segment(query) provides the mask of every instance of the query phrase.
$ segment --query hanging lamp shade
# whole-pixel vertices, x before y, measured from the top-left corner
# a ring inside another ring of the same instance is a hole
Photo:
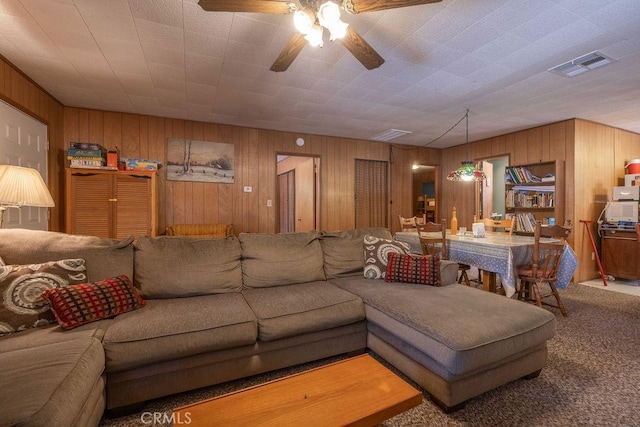
[[[447,179],[451,181],[482,181],[486,179],[486,174],[481,170],[477,169],[474,165],[472,161],[465,160],[461,162],[461,166],[448,174]]]
[[[486,179],[486,174],[482,170],[475,168],[473,161],[467,160],[463,160],[460,167],[450,172],[447,177],[447,180],[454,181],[462,181],[467,182],[478,181],[482,181]],[[467,109],[465,114],[466,124],[466,136],[465,145],[469,146],[468,145],[468,122],[469,110]]]

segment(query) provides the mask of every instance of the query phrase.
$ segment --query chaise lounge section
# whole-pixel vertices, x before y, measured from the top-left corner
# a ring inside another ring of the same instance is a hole
[[[383,227],[318,233],[270,234],[245,233],[224,239],[165,237],[115,240],[27,230],[0,230],[0,256],[7,265],[25,265],[69,258],[84,258],[89,282],[94,282],[123,274],[130,276],[145,302],[144,307],[65,331],[55,324],[0,336],[0,425],[39,425],[45,418],[49,425],[97,425],[104,410],[125,411],[147,400],[344,353],[360,353],[368,347],[426,389],[444,410],[457,409],[464,401],[517,378],[536,375],[546,363],[546,341],[555,334],[555,318],[551,313],[533,306],[456,284],[457,265],[443,260],[438,266],[442,287],[364,278],[364,236],[391,240],[391,234]],[[47,378],[48,387],[41,387],[40,378]]]

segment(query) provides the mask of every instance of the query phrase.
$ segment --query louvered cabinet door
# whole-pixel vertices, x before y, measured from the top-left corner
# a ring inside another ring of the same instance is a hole
[[[129,175],[118,175],[116,183],[115,237],[122,238],[132,234],[136,236],[144,235],[155,236],[156,223],[155,194],[155,174],[142,174],[132,173]]]
[[[145,172],[110,171],[98,170],[67,169],[66,192],[66,231],[70,234],[92,235],[100,237],[121,238],[130,235],[148,235],[155,236],[156,224],[156,202],[155,173]]]
[[[112,205],[110,201],[111,187],[110,177],[101,173],[95,173],[91,171],[81,171],[68,169],[66,185],[67,191],[66,216],[66,228],[68,233],[73,234],[91,235],[101,237],[110,237],[112,233],[111,218]]]

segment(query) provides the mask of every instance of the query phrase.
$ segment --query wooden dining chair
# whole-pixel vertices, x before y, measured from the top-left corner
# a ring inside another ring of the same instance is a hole
[[[415,216],[411,217],[404,217],[400,215],[399,214],[399,219],[401,227],[402,232],[409,231],[415,231],[416,229],[416,218]]]
[[[426,224],[427,222],[426,218],[426,214],[422,214],[421,216],[414,216],[416,224]]]
[[[517,299],[533,302],[538,306],[545,305],[558,308],[563,316],[568,316],[566,308],[562,302],[555,284],[558,279],[557,274],[561,259],[565,249],[566,240],[572,229],[558,225],[541,227],[541,221],[536,221],[534,232],[534,246],[532,255],[531,264],[518,270],[518,274],[520,281],[517,291]],[[540,242],[541,237],[548,237],[556,240],[552,242]],[[545,302],[544,298],[555,297],[556,304]],[[544,293],[542,289],[544,285]]]
[[[496,220],[489,218],[484,218],[477,220],[474,214],[474,222],[480,222],[484,223],[486,229],[493,232],[501,233],[511,235],[513,234],[515,223],[515,216],[509,219],[500,220]]]
[[[446,240],[446,220],[442,220],[440,224],[429,222],[422,224],[416,224],[421,250],[423,255],[428,255],[439,254],[442,259],[448,259],[448,256]],[[467,286],[470,286],[470,280],[467,272],[471,269],[470,265],[462,263],[458,263],[458,269],[460,273],[458,280],[458,283],[462,283],[463,279]]]

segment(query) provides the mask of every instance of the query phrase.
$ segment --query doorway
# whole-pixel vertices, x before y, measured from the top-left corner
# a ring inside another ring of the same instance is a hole
[[[440,205],[439,200],[438,187],[439,167],[434,165],[412,165],[412,193],[413,215],[417,217],[423,217],[428,221],[436,223],[440,222],[439,207]]]
[[[282,154],[278,154],[276,158],[277,166],[277,182],[278,232],[282,233],[303,232],[317,229],[319,222],[319,166],[320,158],[316,156],[309,156]]]
[[[506,167],[510,164],[508,155],[480,160],[477,164],[477,167],[485,172],[487,179],[476,183],[475,200],[475,209],[474,211],[476,218],[485,218],[506,219],[505,196],[505,185],[504,176]]]

